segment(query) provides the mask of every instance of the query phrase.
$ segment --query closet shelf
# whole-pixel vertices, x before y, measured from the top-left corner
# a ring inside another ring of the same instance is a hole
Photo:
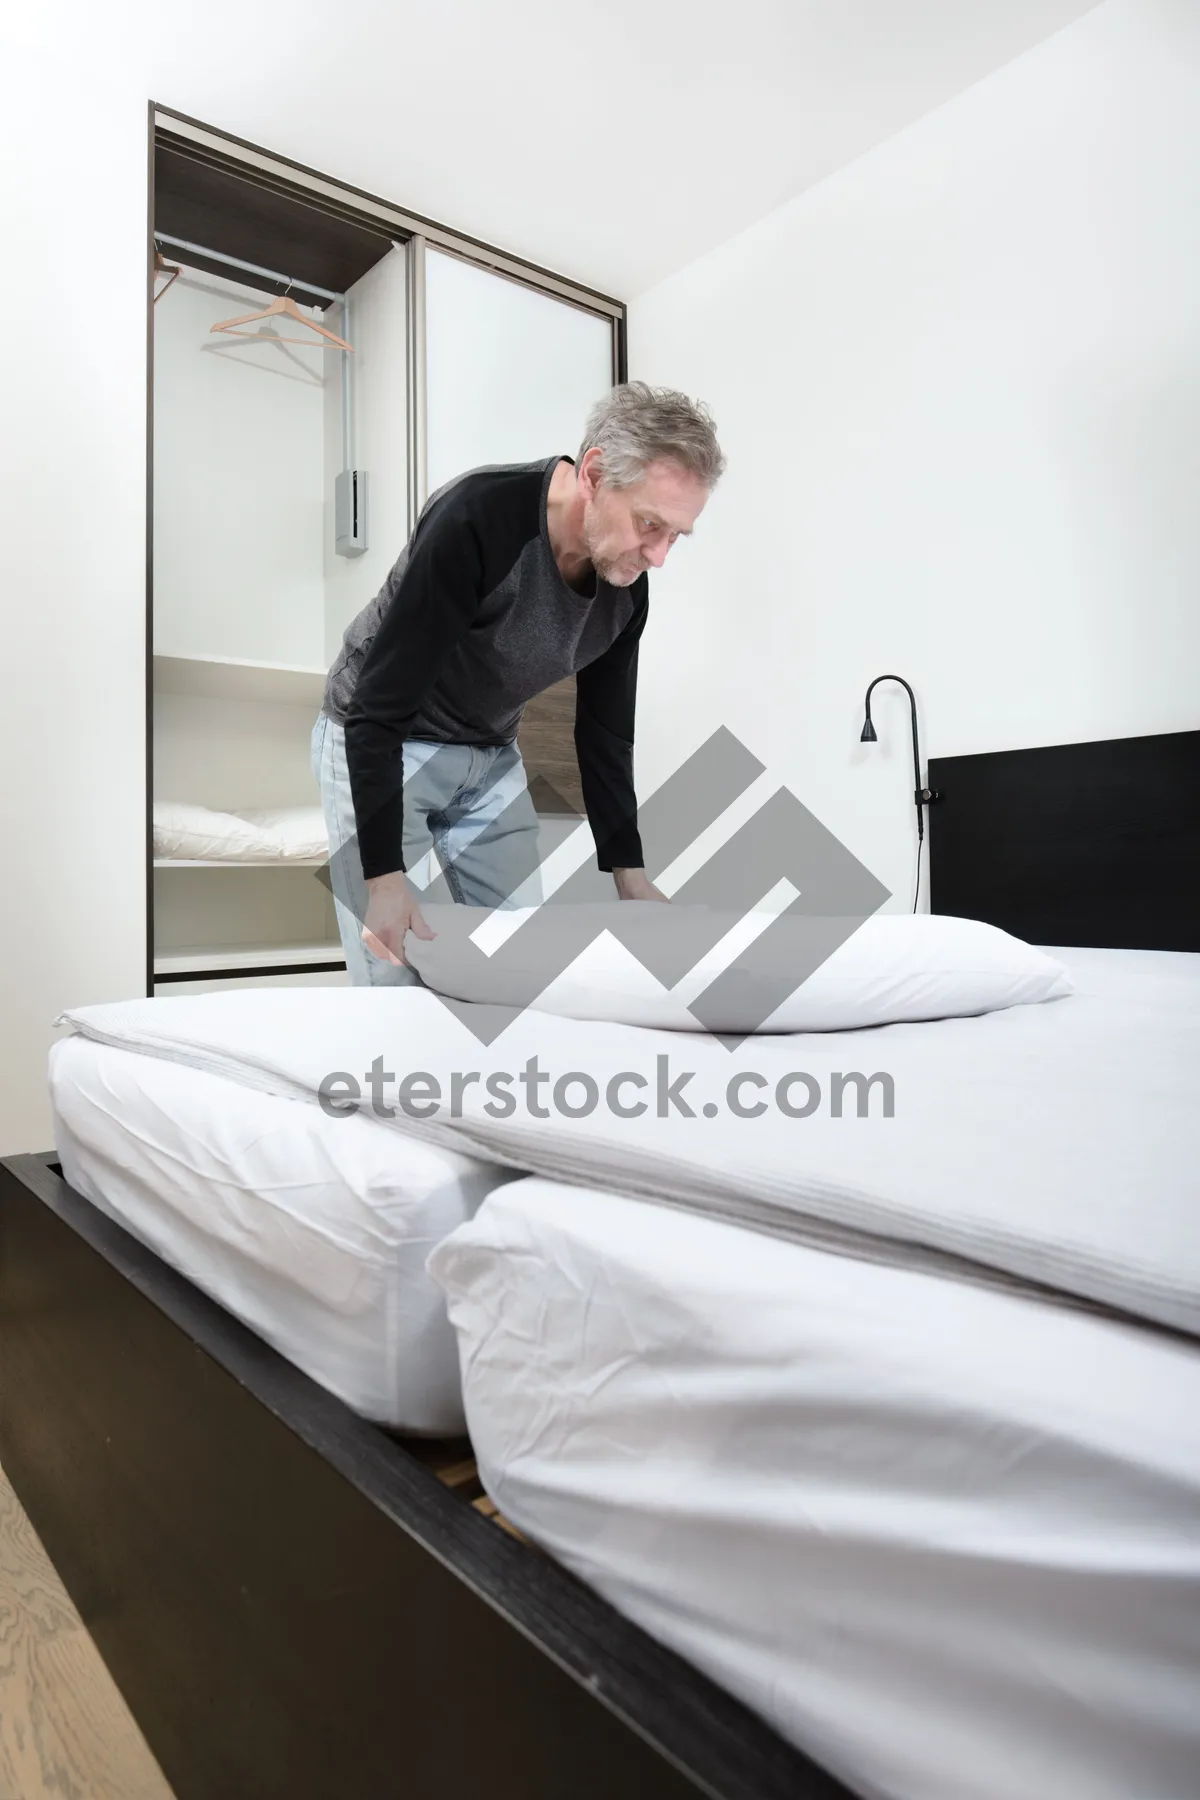
[[[328,856],[310,858],[232,859],[190,859],[155,857],[152,864],[155,869],[228,869],[234,868],[251,869],[320,869],[329,861]]]
[[[282,944],[276,943],[221,946],[184,947],[160,952],[154,957],[154,973],[156,977],[262,967],[325,963],[344,964],[344,954],[339,939],[317,943]]]
[[[254,700],[311,707],[316,712],[323,699],[326,669],[221,657],[178,656],[155,653],[153,660],[155,690],[177,695]]]

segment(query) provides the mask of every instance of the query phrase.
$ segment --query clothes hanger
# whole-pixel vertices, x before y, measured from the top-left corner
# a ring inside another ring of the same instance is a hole
[[[353,346],[301,312],[289,292],[274,298],[268,308],[214,324],[210,329],[212,333],[220,332],[249,339],[262,339],[264,334],[239,330],[242,325],[279,316],[288,318],[318,334],[336,348],[352,352]],[[268,341],[313,346],[313,339],[282,337],[277,334],[265,334]]]
[[[154,275],[167,274],[169,278],[162,287],[155,292],[153,298],[153,304],[157,304],[167,290],[182,272],[180,267],[166,262],[156,242],[155,244]]]

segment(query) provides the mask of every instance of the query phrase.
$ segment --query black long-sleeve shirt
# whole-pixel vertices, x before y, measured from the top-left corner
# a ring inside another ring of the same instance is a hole
[[[568,675],[576,674],[575,743],[584,798],[600,870],[643,866],[632,770],[638,645],[649,611],[646,574],[626,589],[597,580],[590,598],[570,588],[557,567],[547,530],[547,499],[553,472],[563,457],[533,463],[484,468],[464,474],[432,496],[379,594],[352,621],[326,682],[324,711],[343,724],[362,871],[369,878],[403,868],[403,745],[406,738],[478,745],[512,744],[526,701]]]

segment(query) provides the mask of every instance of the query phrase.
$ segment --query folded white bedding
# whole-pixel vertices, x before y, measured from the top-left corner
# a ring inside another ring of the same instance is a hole
[[[154,855],[175,860],[223,861],[310,860],[327,855],[328,840],[321,806],[245,809],[234,814],[186,802],[159,800],[153,804]]]
[[[103,1041],[200,1067],[267,1091],[309,1099],[361,1093],[361,1108],[373,1106],[368,1070],[388,1071],[385,1125],[513,1168],[648,1198],[810,1244],[850,1247],[857,1256],[1018,1279],[1200,1334],[1200,1257],[1195,1090],[1200,1063],[1200,957],[1166,953],[1058,950],[1077,987],[1067,998],[972,1017],[844,1032],[757,1036],[732,1049],[718,1039],[522,1012],[484,1046],[442,999],[421,988],[243,991],[69,1009],[57,1022]],[[399,1082],[419,1072],[437,1085],[400,1094]]]

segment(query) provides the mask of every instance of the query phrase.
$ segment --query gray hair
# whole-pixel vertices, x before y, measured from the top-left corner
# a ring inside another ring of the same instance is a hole
[[[636,380],[615,387],[594,406],[588,418],[577,464],[592,447],[602,451],[603,484],[615,488],[630,487],[640,480],[650,462],[670,459],[712,489],[726,468],[725,459],[716,438],[715,424],[703,403],[694,402],[678,390],[654,387]]]

